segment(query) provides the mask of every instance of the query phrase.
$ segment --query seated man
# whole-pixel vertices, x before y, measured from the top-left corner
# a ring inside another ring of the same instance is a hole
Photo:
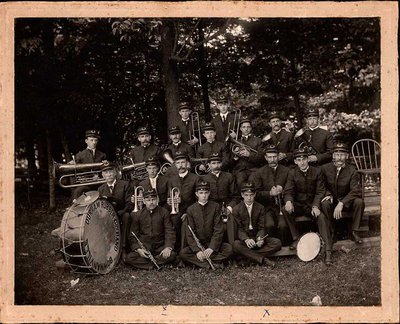
[[[322,199],[325,193],[325,187],[321,171],[318,167],[309,166],[308,157],[308,150],[301,148],[294,151],[294,161],[297,167],[290,170],[284,190],[284,197],[285,207],[283,210],[283,214],[288,225],[294,242],[292,243],[291,248],[295,249],[300,235],[295,223],[295,216],[307,216],[316,219],[320,235],[325,242],[325,258],[326,264],[331,264],[331,247],[329,243],[331,240],[331,232],[329,219],[320,209]]]
[[[163,175],[159,175],[159,171],[160,167],[158,159],[153,156],[146,159],[146,170],[149,178],[144,180],[139,183],[139,186],[143,186],[144,190],[155,189],[157,192],[159,200],[159,205],[164,206],[167,201],[167,189],[166,184],[167,180]]]
[[[327,189],[326,197],[322,201],[322,211],[328,216],[334,225],[334,220],[342,219],[342,211],[350,211],[352,214],[352,232],[351,236],[354,241],[360,244],[364,242],[362,240],[358,235],[359,226],[364,212],[365,204],[362,198],[359,174],[354,166],[346,163],[349,157],[349,154],[347,145],[343,143],[338,143],[334,146],[333,153],[333,162],[326,164],[321,167]]]
[[[198,201],[192,205],[187,210],[187,220],[189,225],[202,245],[204,252],[201,249],[189,229],[187,232],[187,241],[189,246],[182,249],[180,253],[180,257],[184,262],[192,264],[202,268],[208,268],[210,265],[207,260],[209,257],[216,267],[223,267],[222,262],[228,259],[232,252],[232,248],[230,244],[226,243],[222,243],[223,235],[223,225],[221,219],[219,205],[215,202],[209,201],[210,189],[209,183],[201,180],[196,186],[196,196]]]
[[[191,158],[194,158],[195,155],[193,146],[181,141],[181,136],[182,136],[180,128],[178,126],[174,126],[169,128],[169,137],[171,142],[166,149],[172,151],[172,159],[176,154],[176,152],[181,152],[187,155]]]
[[[71,161],[67,164],[86,164],[95,163],[106,162],[106,154],[102,152],[97,149],[98,142],[100,138],[100,131],[96,130],[87,130],[85,134],[85,142],[88,147],[84,150],[77,153],[74,160]],[[89,186],[80,186],[73,189],[72,196],[72,200],[76,199],[85,192],[92,190],[96,190],[98,187],[98,185],[91,185]]]
[[[150,270],[155,266],[144,249],[140,245],[137,239],[133,236],[132,231],[144,246],[153,256],[156,262],[160,266],[172,262],[176,259],[176,254],[173,250],[175,243],[175,233],[171,221],[169,213],[165,208],[157,205],[157,193],[153,188],[144,192],[144,200],[145,208],[141,209],[133,218],[129,236],[131,251],[126,258],[125,263],[136,268]]]
[[[116,177],[117,174],[113,164],[109,162],[102,170],[102,177],[107,181],[98,188],[99,193],[100,197],[105,197],[111,202],[115,209],[118,215],[120,221],[121,227],[121,244],[123,252],[122,253],[124,259],[126,251],[127,243],[127,239],[131,221],[130,213],[133,209],[133,205],[131,201],[131,197],[133,193],[132,189],[130,185],[127,181],[121,180]]]
[[[250,178],[250,181],[254,182],[256,190],[256,201],[264,205],[266,210],[265,229],[271,235],[277,227],[278,237],[282,242],[287,242],[286,238],[288,235],[288,227],[281,211],[282,207],[283,189],[286,183],[289,171],[288,167],[278,163],[279,156],[276,146],[272,144],[267,146],[264,151],[264,156],[268,163],[266,166],[262,167],[252,174]]]
[[[233,251],[248,258],[248,259],[261,265],[268,265],[274,267],[275,263],[266,258],[281,249],[281,244],[280,240],[272,237],[266,237],[266,232],[264,226],[264,222],[266,215],[266,210],[261,204],[254,201],[256,193],[255,187],[253,183],[249,182],[244,184],[241,190],[243,201],[241,202],[233,208],[233,214],[238,230],[238,240],[235,240],[233,244]]]

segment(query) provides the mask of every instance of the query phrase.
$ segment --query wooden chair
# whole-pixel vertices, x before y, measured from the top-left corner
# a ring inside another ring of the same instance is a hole
[[[377,141],[370,139],[362,139],[355,142],[352,147],[352,155],[358,171],[361,175],[362,196],[364,199],[365,191],[366,177],[369,175],[380,174],[380,167],[381,163],[380,159],[381,155],[381,149],[380,145]],[[380,194],[380,188],[377,193]]]

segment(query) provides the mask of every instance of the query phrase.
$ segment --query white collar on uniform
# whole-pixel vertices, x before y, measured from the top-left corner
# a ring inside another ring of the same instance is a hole
[[[198,202],[201,206],[205,206],[208,202],[203,203],[199,201]]]
[[[107,182],[108,187],[115,187],[116,180],[115,178],[112,184],[108,184]]]
[[[187,170],[186,172],[181,174],[181,173],[178,174],[180,178],[184,178],[188,173],[190,171]]]
[[[317,126],[313,128],[309,127],[310,130],[313,131],[319,128],[319,126]]]

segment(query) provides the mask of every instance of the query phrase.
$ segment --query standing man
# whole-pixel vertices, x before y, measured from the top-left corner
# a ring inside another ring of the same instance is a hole
[[[283,214],[289,227],[294,242],[292,243],[291,248],[295,250],[300,234],[295,223],[295,217],[304,215],[317,221],[319,232],[325,243],[325,260],[326,264],[331,264],[331,230],[328,216],[321,212],[321,201],[325,194],[325,187],[322,173],[320,169],[309,165],[308,158],[308,150],[301,148],[294,151],[294,161],[297,166],[295,169],[291,169],[289,173],[286,185],[284,189],[284,198],[285,206],[283,210]]]
[[[157,192],[153,189],[144,191],[144,200],[145,208],[141,209],[133,218],[129,238],[131,252],[127,255],[125,263],[139,269],[151,270],[155,265],[150,260],[147,252],[140,245],[131,232],[135,233],[146,249],[150,251],[159,266],[171,263],[175,260],[177,254],[173,250],[175,243],[175,233],[170,218],[169,212],[164,208],[157,205]]]
[[[196,190],[195,194],[198,200],[187,209],[187,216],[188,224],[191,228],[206,251],[202,252],[189,229],[187,232],[187,241],[189,246],[182,249],[180,253],[180,257],[184,262],[192,264],[202,268],[207,268],[210,266],[206,259],[210,258],[216,267],[223,267],[222,262],[228,259],[232,252],[232,248],[230,244],[222,242],[224,232],[220,214],[220,206],[215,202],[209,201],[210,187],[208,183],[204,181],[200,181],[196,186]]]
[[[298,140],[306,145],[311,147],[313,152],[308,158],[309,162],[313,165],[319,166],[331,162],[332,156],[333,142],[333,138],[330,132],[320,127],[319,126],[319,113],[318,109],[312,108],[308,108],[306,115],[307,127],[297,132],[295,136]]]
[[[250,260],[261,265],[268,265],[275,268],[275,263],[268,259],[268,257],[281,249],[281,244],[280,240],[272,237],[265,237],[266,233],[264,226],[266,214],[264,207],[260,204],[254,201],[256,193],[255,187],[253,183],[249,182],[244,184],[241,190],[243,201],[241,202],[233,208],[233,214],[238,230],[238,240],[234,240],[233,247],[234,252],[244,256]]]
[[[145,168],[145,162],[149,157],[154,156],[159,158],[161,154],[161,149],[156,145],[151,143],[151,136],[149,131],[147,127],[139,127],[137,131],[137,138],[140,144],[139,146],[136,146],[131,149],[128,154],[133,164],[143,163],[143,166],[138,168],[134,170],[133,182],[135,186],[139,184],[139,182],[147,178],[147,174]]]
[[[106,154],[102,152],[97,149],[98,142],[100,138],[100,130],[87,130],[85,133],[85,142],[88,147],[84,150],[77,153],[74,160],[69,162],[69,164],[84,164],[106,162]],[[72,195],[72,199],[74,200],[78,197],[85,192],[92,190],[96,190],[98,187],[98,185],[90,186],[81,186],[74,189]],[[98,175],[94,175],[93,180],[98,179]]]
[[[216,131],[216,140],[220,142],[224,142],[228,133],[228,126],[233,131],[235,120],[235,113],[233,113],[228,111],[228,102],[226,97],[221,96],[216,99],[216,106],[219,112],[216,116],[215,115],[212,121],[211,121]]]
[[[188,103],[185,102],[180,104],[178,108],[178,112],[181,118],[179,120],[177,124],[177,125],[181,131],[181,139],[183,142],[188,144],[193,147],[195,145],[199,142],[199,138],[195,135],[200,136],[200,134],[194,134],[192,128],[190,114],[191,116],[192,111]],[[200,132],[200,129],[197,131]]]
[[[133,191],[129,183],[123,180],[117,179],[117,173],[112,163],[108,163],[102,170],[102,177],[107,181],[97,189],[101,198],[104,197],[111,202],[118,216],[121,226],[121,235],[122,257],[125,258],[126,254],[127,241],[131,220],[130,213],[134,207],[131,201]]]
[[[266,147],[264,151],[264,157],[268,164],[262,167],[252,174],[250,178],[250,181],[254,182],[256,191],[256,201],[264,205],[266,210],[265,229],[269,234],[274,233],[275,227],[277,230],[278,238],[283,242],[287,242],[288,226],[282,213],[283,203],[283,189],[285,186],[288,178],[289,168],[283,165],[278,163],[279,157],[278,151],[275,145],[271,144]]]
[[[231,162],[233,165],[233,172],[232,172],[235,177],[238,188],[242,187],[243,183],[247,181],[249,177],[263,162],[262,147],[262,143],[261,139],[253,135],[252,134],[252,128],[250,119],[244,117],[240,122],[240,129],[241,135],[240,142],[245,146],[237,146],[235,151],[232,154]],[[229,135],[233,138],[236,138],[236,134],[233,132]]]
[[[338,143],[334,146],[333,153],[333,162],[323,165],[321,168],[325,181],[327,189],[326,197],[322,201],[322,210],[330,219],[334,228],[335,220],[342,219],[342,211],[348,211],[352,213],[352,231],[351,236],[354,241],[359,244],[364,243],[358,234],[359,227],[365,208],[365,204],[362,198],[362,193],[359,175],[355,167],[346,163],[349,157],[349,153],[347,145],[343,143]],[[330,244],[334,243],[331,240]]]
[[[176,152],[181,152],[189,156],[189,158],[194,158],[195,156],[194,150],[193,147],[188,144],[181,141],[181,138],[182,134],[180,129],[178,126],[174,126],[169,128],[169,137],[171,142],[167,149],[171,151],[172,153],[172,157],[176,156]]]
[[[288,164],[293,162],[293,152],[295,148],[295,144],[293,138],[293,134],[282,127],[282,121],[280,116],[278,112],[272,111],[269,115],[269,124],[272,130],[268,135],[263,138],[264,142],[275,145],[279,153],[278,159],[280,164],[288,165]]]

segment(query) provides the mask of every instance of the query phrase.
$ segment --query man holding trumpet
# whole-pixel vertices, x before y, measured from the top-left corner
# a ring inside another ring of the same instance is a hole
[[[230,244],[222,242],[224,231],[220,213],[220,206],[215,202],[209,201],[210,189],[209,183],[205,181],[200,181],[196,186],[195,193],[198,201],[190,206],[187,210],[187,220],[191,230],[186,231],[186,237],[189,246],[182,249],[180,253],[180,257],[184,262],[195,265],[202,268],[209,268],[212,263],[214,268],[223,268],[223,262],[227,260],[232,253],[232,248]]]
[[[268,257],[281,249],[281,243],[279,239],[271,237],[268,237],[264,226],[266,214],[265,208],[261,204],[254,201],[256,193],[255,185],[251,182],[246,182],[241,189],[241,194],[244,201],[241,202],[233,208],[233,214],[238,230],[238,239],[233,242],[233,251],[238,254],[243,256],[250,260],[259,264],[275,267],[275,263],[268,259]]]
[[[129,239],[131,251],[126,257],[125,263],[135,268],[149,270],[155,266],[149,257],[149,253],[152,254],[157,264],[161,266],[168,263],[172,263],[176,257],[176,252],[173,251],[176,237],[171,221],[169,213],[166,209],[157,205],[157,193],[154,189],[144,191],[143,196],[145,208],[141,209],[138,213],[134,214],[131,225]],[[135,238],[132,232],[138,237]],[[140,243],[144,244],[142,247]]]

